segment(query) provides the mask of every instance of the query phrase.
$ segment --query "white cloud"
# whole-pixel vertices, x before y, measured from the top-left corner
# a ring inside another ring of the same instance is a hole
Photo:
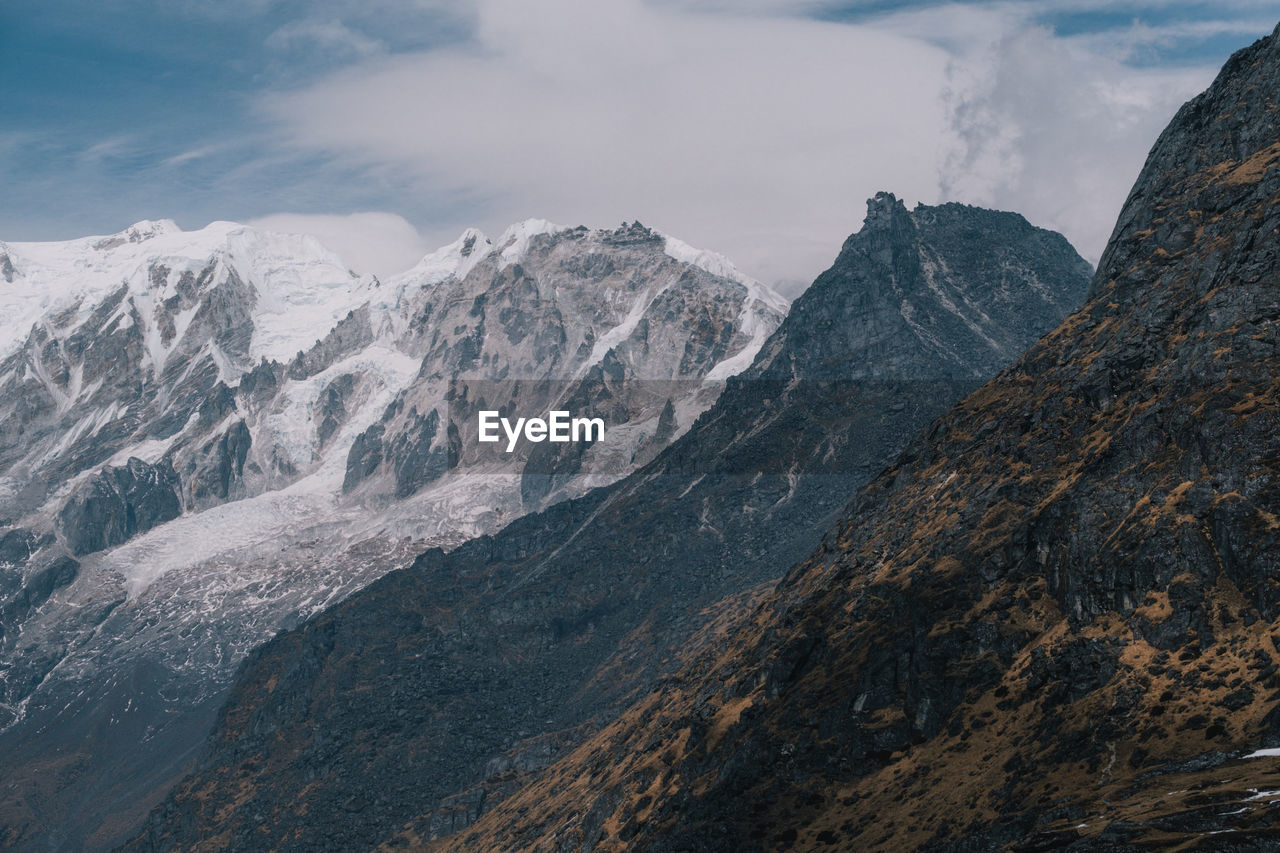
[[[222,142],[196,146],[161,160],[161,165],[170,167],[174,167],[195,161],[204,159],[231,148],[231,144]]]
[[[1270,31],[1275,23],[1270,17],[1239,18],[1224,20],[1177,21],[1153,26],[1136,20],[1128,26],[1073,37],[1070,41],[1085,45],[1091,52],[1121,60],[1140,59],[1146,53],[1159,49],[1167,49],[1183,41],[1197,41],[1224,36],[1237,38],[1242,47],[1261,35]]]
[[[1156,138],[1181,104],[1211,82],[1214,68],[1134,69],[1111,57],[1083,48],[1078,40],[1057,38],[1037,26],[1021,26],[1006,30],[992,29],[995,38],[956,57],[950,69],[948,150],[941,169],[940,195],[948,199],[1021,212],[1036,224],[1063,232],[1086,258],[1096,263],[1114,226],[1114,220]]]
[[[121,134],[106,138],[86,148],[79,153],[78,160],[83,165],[94,165],[106,160],[127,155],[138,143],[138,139],[135,135],[127,134]]]
[[[861,223],[866,198],[881,188],[926,201],[937,194],[938,140],[946,121],[941,95],[948,56],[935,46],[862,28],[800,20],[703,14],[627,0],[485,0],[480,4],[476,42],[469,46],[389,59],[337,74],[304,91],[275,96],[267,105],[295,143],[401,169],[406,178],[440,194],[477,195],[491,199],[477,224],[492,232],[532,215],[567,223],[609,225],[636,218],[704,248],[722,251],[761,278],[812,277],[832,260],[842,240]]]
[[[427,243],[415,228],[399,215],[382,212],[362,212],[346,215],[320,215],[280,213],[253,220],[247,223],[263,230],[311,235],[344,260],[347,266],[359,273],[372,273],[383,279],[412,267],[429,249]]]
[[[302,90],[271,94],[262,104],[294,148],[333,155],[344,163],[394,171],[428,197],[476,199],[469,221],[440,222],[439,243],[471,223],[493,232],[528,216],[599,226],[637,218],[694,244],[725,253],[745,270],[765,280],[809,280],[832,260],[842,240],[860,226],[865,198],[884,188],[911,202],[957,200],[1020,211],[1036,224],[1061,229],[1090,259],[1096,259],[1146,152],[1179,103],[1209,81],[1213,69],[1139,70],[1123,63],[1125,45],[1162,36],[1135,30],[1126,38],[1059,38],[1033,23],[1044,2],[935,6],[856,25],[796,17],[821,3],[751,0],[739,14],[722,0],[543,0],[476,0],[474,40],[463,46],[364,61]],[[1084,9],[1096,0],[1070,0]]]
[[[317,50],[338,58],[351,57],[364,57],[381,53],[386,49],[381,41],[350,28],[337,19],[321,20],[308,19],[293,22],[274,31],[266,40],[266,46],[276,50]]]

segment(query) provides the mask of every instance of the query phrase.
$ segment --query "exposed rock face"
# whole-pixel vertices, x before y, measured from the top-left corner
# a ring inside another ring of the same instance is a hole
[[[63,555],[32,575],[21,587],[0,609],[0,636],[3,636],[5,625],[16,625],[32,610],[47,601],[54,591],[67,586],[76,579],[80,566],[78,562]]]
[[[388,495],[402,501],[445,476],[453,463],[468,469],[475,459],[460,451],[458,437],[450,435],[448,408],[469,397],[483,397],[486,408],[505,409],[520,396],[522,409],[535,413],[569,405],[581,395],[576,382],[599,383],[607,373],[622,404],[611,409],[610,425],[658,422],[664,401],[642,400],[643,382],[696,381],[680,390],[682,399],[673,436],[683,432],[715,397],[695,385],[701,378],[726,379],[736,357],[744,368],[781,319],[782,305],[752,282],[745,290],[741,274],[719,275],[676,257],[666,238],[636,222],[606,233],[580,228],[548,232],[538,223],[528,223],[497,252],[475,234],[464,274],[436,284],[429,294],[405,301],[403,341],[423,362],[416,378],[351,446],[342,488],[370,499]],[[524,491],[516,508],[535,509],[545,505],[554,495]],[[558,489],[553,497],[577,496],[585,489]],[[632,469],[623,465],[610,480]]]
[[[363,305],[352,311],[329,331],[324,340],[318,340],[310,350],[298,353],[289,364],[287,370],[288,379],[304,380],[325,371],[347,354],[358,351],[374,342],[375,331],[369,305]]]
[[[834,512],[926,423],[1068,313],[1085,295],[1090,269],[1061,237],[1032,227],[1019,216],[951,205],[908,211],[890,195],[871,200],[867,224],[845,244],[836,262],[801,298],[757,358],[683,438],[625,481],[550,508],[449,552],[433,551],[254,653],[220,717],[207,760],[153,816],[135,849],[189,849],[214,836],[239,849],[367,849],[381,842],[414,843],[459,831],[583,739],[669,671],[669,660],[706,623],[705,608],[728,594],[750,601],[753,589],[811,549]],[[376,450],[361,448],[361,467],[376,468]],[[590,258],[591,274],[609,275],[608,264]],[[612,239],[649,240],[636,229]]]
[[[110,238],[2,247],[13,279],[0,289],[0,732],[0,777],[13,780],[0,807],[0,847],[102,849],[136,826],[201,740],[238,664],[248,650],[437,544],[453,544],[636,468],[635,448],[654,442],[667,400],[619,394],[613,415],[609,463],[567,472],[548,490],[524,496],[518,466],[495,472],[452,450],[447,393],[479,383],[544,381],[559,400],[605,362],[619,383],[660,378],[683,382],[658,450],[687,429],[779,324],[787,303],[727,263],[634,223],[615,232],[524,222],[493,243],[474,230],[388,282],[354,274],[315,241],[218,222],[192,233],[163,222],[140,224]]]
[[[1020,216],[961,205],[920,206],[910,213],[892,194],[881,193],[869,202],[865,228],[848,239],[835,266],[816,282],[842,301],[807,299],[794,305],[792,326],[808,330],[804,336],[777,337],[765,348],[757,368],[763,378],[851,379],[876,378],[951,378],[981,381],[1022,353],[1027,345],[1055,327],[1066,311],[1075,308],[1081,295],[1077,287],[1063,287],[1064,282],[1088,277],[1092,271],[1059,234],[1032,227]]]
[[[739,607],[684,653],[680,673],[630,707],[617,721],[455,838],[454,849],[649,850],[866,849],[993,850],[1273,849],[1278,759],[1242,755],[1280,745],[1279,623],[1280,289],[1280,29],[1232,58],[1210,90],[1186,105],[1159,140],[1126,204],[1085,306],[995,381],[972,394],[917,441],[861,494],[816,552],[758,602]]]
[[[233,498],[238,490],[243,487],[245,466],[252,443],[252,434],[244,419],[237,419],[220,434],[210,439],[186,460],[186,476],[182,478],[187,487],[188,505],[195,507],[213,505]]]
[[[317,437],[322,447],[343,424],[348,416],[348,402],[356,387],[357,377],[352,374],[344,374],[326,386],[317,405],[320,418],[317,428]]]
[[[179,494],[179,480],[168,458],[156,466],[132,457],[125,467],[104,469],[73,494],[59,513],[59,523],[68,547],[74,555],[80,556],[120,544],[133,536],[179,516],[182,510]]]

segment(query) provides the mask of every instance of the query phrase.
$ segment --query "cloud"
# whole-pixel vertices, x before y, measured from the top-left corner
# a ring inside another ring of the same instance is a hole
[[[385,59],[334,75],[309,88],[272,97],[264,105],[297,147],[322,150],[394,171],[432,193],[485,199],[474,223],[492,232],[532,215],[570,224],[609,225],[636,218],[700,246],[725,252],[759,277],[811,277],[832,260],[841,242],[862,220],[865,199],[882,187],[919,200],[937,195],[937,141],[946,124],[942,92],[948,56],[935,46],[862,28],[795,19],[712,15],[627,0],[483,0],[478,7],[476,40],[465,46]]]
[[[1151,24],[1136,20],[1126,27],[1112,29],[1072,37],[1069,41],[1087,49],[1091,53],[1125,62],[1141,62],[1185,43],[1199,43],[1218,38],[1231,38],[1243,46],[1273,28],[1274,22],[1270,17],[1234,17],[1230,19],[1214,19]]]
[[[275,31],[266,39],[266,45],[275,50],[293,51],[298,50],[306,51],[317,50],[338,57],[366,57],[384,52],[385,46],[381,41],[350,28],[337,19],[321,20],[308,19],[289,23]]]
[[[197,146],[167,157],[160,161],[160,166],[174,167],[179,166],[208,158],[231,148],[231,143],[219,142]]]
[[[1214,68],[1134,69],[1105,54],[1083,49],[1079,40],[1057,38],[1045,28],[1034,26],[991,30],[992,40],[956,57],[949,70],[948,111],[950,128],[940,175],[940,196],[983,206],[1020,211],[1038,225],[1063,232],[1086,257],[1096,263],[1113,228],[1115,218],[1154,141],[1181,104],[1211,82]]]
[[[635,218],[697,245],[725,253],[748,272],[767,281],[808,281],[832,260],[842,240],[861,225],[864,199],[884,188],[912,202],[962,201],[1018,211],[1035,223],[1061,230],[1089,257],[1096,260],[1147,150],[1178,105],[1211,79],[1210,67],[1136,68],[1123,61],[1135,45],[1231,29],[1211,21],[1175,29],[1122,27],[1101,35],[1059,37],[1042,23],[1054,9],[1108,9],[1095,0],[930,5],[850,23],[801,17],[824,3],[754,0],[738,8],[720,0],[543,0],[475,0],[472,38],[430,50],[372,57],[302,88],[265,95],[260,110],[279,128],[284,147],[401,183],[450,212],[431,224],[440,243],[470,223],[494,232],[519,219],[537,215],[567,224],[610,225]],[[1142,7],[1176,7],[1176,0],[1148,0]]]
[[[99,164],[106,160],[119,158],[127,155],[134,149],[138,142],[137,138],[130,134],[120,134],[96,142],[83,149],[79,154],[79,159],[82,164],[87,165]]]
[[[352,269],[360,273],[372,273],[383,279],[410,268],[429,251],[428,243],[417,230],[400,215],[382,212],[362,212],[345,215],[323,215],[280,213],[252,220],[247,224],[269,231],[312,235],[341,258]]]

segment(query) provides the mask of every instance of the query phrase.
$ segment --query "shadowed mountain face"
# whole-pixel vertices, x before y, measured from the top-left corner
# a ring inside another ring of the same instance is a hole
[[[909,211],[890,194],[870,200],[865,227],[847,241],[834,265],[805,293],[747,371],[730,382],[716,404],[671,448],[625,481],[527,517],[446,554],[436,550],[262,648],[251,658],[232,692],[200,768],[153,815],[132,849],[193,849],[210,839],[237,849],[364,849],[382,843],[413,844],[459,832],[670,674],[674,657],[717,616],[703,611],[727,595],[740,606],[812,547],[851,494],[900,450],[913,434],[1063,318],[1083,297],[1091,271],[1061,236],[1034,228],[1017,215],[951,205]]]
[[[1280,45],[1280,30],[1233,57],[1210,90],[1186,105],[1157,143],[1121,215],[1086,305],[1012,367],[940,419],[861,494],[811,557],[755,602],[726,602],[720,622],[683,650],[680,672],[635,702],[613,723],[453,840],[454,849],[673,850],[839,849],[1023,850],[1276,849],[1280,759],[1247,754],[1280,745],[1280,488]]]

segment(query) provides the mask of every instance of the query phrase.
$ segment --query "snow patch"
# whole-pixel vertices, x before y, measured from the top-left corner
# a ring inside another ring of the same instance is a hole
[[[1269,748],[1258,750],[1244,756],[1245,759],[1265,757],[1280,757],[1280,747],[1275,748]]]
[[[588,357],[578,369],[576,374],[579,378],[587,373],[591,367],[599,363],[611,349],[626,340],[636,328],[654,300],[675,284],[678,278],[668,276],[659,287],[647,289],[632,304],[627,314],[619,324],[597,338]]]
[[[785,308],[780,311],[770,303],[756,297],[749,292],[748,298],[744,303],[738,322],[739,333],[749,335],[749,340],[738,352],[716,364],[704,377],[709,381],[722,380],[746,370],[753,362],[767,340],[777,328],[785,316]]]
[[[149,464],[155,464],[159,462],[178,438],[182,435],[186,428],[165,439],[147,439],[123,449],[111,457],[105,465],[109,467],[124,467],[130,458],[136,458]],[[187,424],[187,428],[198,419],[198,414],[193,413]]]
[[[399,391],[411,383],[419,367],[419,360],[381,343],[376,343],[305,380],[290,382],[283,391],[281,408],[267,416],[265,426],[271,444],[281,449],[294,466],[304,468],[314,463],[318,449],[315,419],[315,408],[321,394],[334,380],[346,374],[375,378],[381,390],[358,411],[364,416],[357,420],[359,427],[353,435],[348,427],[339,433],[326,458],[341,460],[340,474],[344,475],[346,458],[356,434],[365,430],[385,409]],[[334,482],[325,487],[332,490]],[[342,485],[340,477],[335,485]]]
[[[1280,796],[1280,790],[1272,790],[1260,791],[1256,789],[1248,789],[1251,791],[1256,792],[1246,798],[1246,801],[1252,801],[1271,798]]]

